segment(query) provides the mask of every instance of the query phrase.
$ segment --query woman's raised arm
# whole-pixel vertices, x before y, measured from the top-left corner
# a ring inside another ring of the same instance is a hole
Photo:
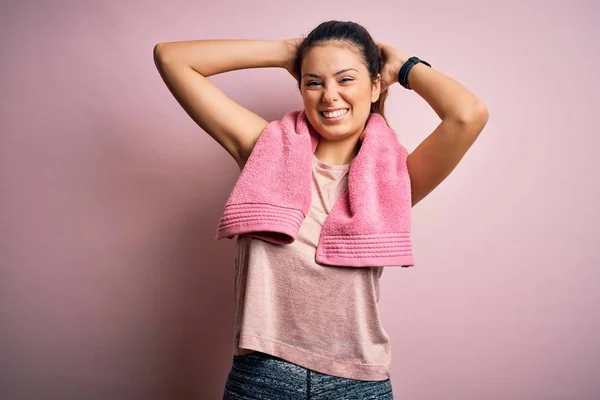
[[[275,67],[288,68],[291,58],[295,56],[295,46],[293,42],[284,40],[197,40],[189,41],[158,43],[154,48],[154,62],[161,76],[171,93],[190,117],[231,155],[242,169],[260,135],[268,123],[261,117],[236,103],[205,77],[225,72],[248,68]]]

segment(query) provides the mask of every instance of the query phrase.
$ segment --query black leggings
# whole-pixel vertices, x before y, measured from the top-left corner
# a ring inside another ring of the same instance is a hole
[[[223,400],[244,399],[264,399],[275,400],[279,399],[292,400],[327,400],[331,399],[358,400],[368,399],[377,400],[393,400],[392,388],[390,379],[379,381],[369,381],[348,379],[324,374],[314,371],[261,352],[254,352],[244,356],[233,356],[233,364],[226,383]]]

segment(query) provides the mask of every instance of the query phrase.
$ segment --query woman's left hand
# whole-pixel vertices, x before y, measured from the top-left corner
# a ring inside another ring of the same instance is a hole
[[[381,92],[383,93],[391,85],[398,82],[398,74],[402,65],[408,60],[408,56],[404,53],[394,48],[393,46],[376,41],[376,44],[379,50],[381,60],[384,62],[381,73]]]

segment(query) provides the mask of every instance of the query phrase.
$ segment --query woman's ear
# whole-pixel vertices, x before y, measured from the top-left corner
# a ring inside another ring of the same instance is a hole
[[[376,102],[379,98],[381,93],[381,74],[378,74],[375,80],[372,85],[372,97],[371,101],[372,103]]]

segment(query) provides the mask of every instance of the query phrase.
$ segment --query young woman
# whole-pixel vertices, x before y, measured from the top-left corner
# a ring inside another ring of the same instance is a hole
[[[350,165],[360,149],[360,137],[371,113],[384,114],[384,102],[390,85],[398,83],[421,96],[440,117],[441,123],[407,158],[412,204],[418,203],[447,177],[463,157],[488,122],[488,113],[484,104],[468,90],[446,75],[388,45],[375,42],[363,27],[353,22],[328,21],[319,25],[304,39],[276,40],[217,40],[158,43],[154,49],[155,63],[169,90],[192,119],[230,154],[242,171],[268,121],[232,101],[205,77],[244,68],[283,67],[297,80],[307,121],[321,137],[313,156],[312,204],[295,241],[287,245],[277,245],[244,235],[238,235],[235,276],[236,315],[233,363],[225,388],[224,399],[270,398],[281,399],[393,398],[390,376],[391,350],[389,337],[381,325],[378,312],[379,282],[384,267],[351,268],[322,266],[315,262],[315,250],[323,223],[336,200],[347,186]]]

